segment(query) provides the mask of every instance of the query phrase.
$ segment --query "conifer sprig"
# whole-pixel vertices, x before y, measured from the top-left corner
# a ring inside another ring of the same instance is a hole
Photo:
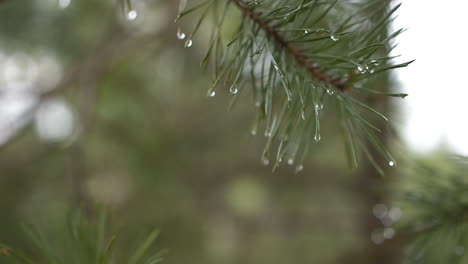
[[[453,264],[464,263],[468,260],[466,253],[468,245],[468,182],[466,178],[468,169],[468,158],[462,157],[456,157],[449,160],[445,159],[434,162],[434,160],[416,161],[412,167],[404,170],[401,184],[404,186],[400,200],[404,215],[402,224],[399,231],[408,238],[409,245],[407,249],[405,263],[449,263]]]
[[[339,117],[337,127],[343,128],[350,165],[357,166],[360,148],[380,172],[380,166],[365,147],[369,141],[392,167],[396,162],[375,134],[381,130],[366,120],[363,110],[389,121],[385,116],[366,104],[366,98],[374,94],[402,97],[407,95],[375,89],[372,85],[380,73],[393,69],[408,66],[412,61],[393,65],[394,57],[390,57],[391,41],[401,33],[401,29],[387,36],[386,29],[399,5],[386,12],[391,1],[365,1],[359,2],[343,0],[328,1],[324,0],[252,0],[207,0],[194,3],[191,7],[181,9],[176,21],[196,11],[200,13],[197,23],[186,41],[186,47],[192,46],[195,35],[210,13],[215,20],[208,51],[202,62],[203,67],[211,60],[214,78],[207,95],[213,97],[219,87],[227,87],[233,95],[232,106],[250,84],[253,100],[257,110],[257,117],[253,126],[252,135],[264,123],[267,141],[263,156],[264,163],[269,164],[272,146],[277,142],[275,169],[286,157],[288,165],[296,164],[298,172],[303,168],[302,163],[306,157],[313,139],[317,142],[321,140],[320,121],[325,111],[330,107]],[[231,9],[240,11],[240,22],[236,30],[232,32],[232,16]]]

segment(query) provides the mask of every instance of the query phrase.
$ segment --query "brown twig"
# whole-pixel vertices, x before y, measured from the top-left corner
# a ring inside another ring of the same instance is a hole
[[[347,82],[333,77],[325,72],[319,67],[315,65],[312,61],[308,59],[302,50],[288,41],[280,32],[276,30],[275,26],[261,19],[261,13],[255,11],[253,7],[249,7],[247,3],[243,0],[231,0],[242,12],[247,17],[261,29],[264,31],[268,38],[272,40],[275,44],[285,51],[303,68],[308,72],[313,80],[320,81],[333,86],[338,90],[343,91],[347,91],[351,90],[351,85]]]

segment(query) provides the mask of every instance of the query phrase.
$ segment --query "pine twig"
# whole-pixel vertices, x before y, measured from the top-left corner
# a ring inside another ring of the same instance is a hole
[[[272,40],[278,46],[292,56],[297,63],[308,72],[313,80],[320,81],[333,86],[338,90],[343,92],[351,90],[351,86],[347,82],[329,75],[304,55],[304,51],[288,41],[276,28],[276,26],[262,20],[261,18],[261,14],[255,11],[254,7],[249,7],[247,3],[243,0],[231,0],[240,10],[247,17],[261,29],[264,31],[268,38]]]

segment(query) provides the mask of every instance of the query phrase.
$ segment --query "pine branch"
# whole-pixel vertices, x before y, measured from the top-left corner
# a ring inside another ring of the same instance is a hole
[[[245,16],[250,18],[253,22],[255,24],[265,32],[269,39],[271,39],[275,42],[277,46],[286,51],[290,56],[294,58],[296,62],[308,72],[309,72],[312,79],[326,83],[334,86],[337,90],[344,91],[350,90],[352,88],[347,83],[326,73],[312,61],[308,59],[303,50],[288,41],[276,28],[276,26],[261,19],[261,14],[256,12],[254,6],[250,7],[244,0],[230,0],[243,12]],[[349,73],[354,75],[354,70]]]
[[[356,168],[360,155],[366,156],[379,172],[383,171],[375,160],[367,146],[371,144],[390,166],[395,166],[395,160],[376,135],[382,130],[366,119],[366,111],[388,122],[384,115],[365,103],[368,96],[376,94],[404,98],[405,94],[382,91],[373,87],[381,73],[397,68],[408,66],[412,61],[393,65],[393,57],[388,55],[393,47],[388,43],[402,33],[402,29],[388,35],[386,29],[399,5],[386,12],[390,1],[355,1],[291,0],[280,1],[272,0],[228,0],[205,0],[185,9],[183,5],[175,22],[190,14],[200,11],[200,15],[185,43],[185,47],[191,47],[195,36],[211,11],[215,20],[208,51],[201,64],[205,66],[210,60],[215,77],[207,94],[211,97],[215,96],[217,88],[227,86],[233,97],[230,108],[235,104],[241,93],[250,87],[257,112],[257,116],[251,133],[255,135],[261,123],[265,124],[265,135],[267,140],[262,159],[265,164],[270,164],[270,153],[275,141],[279,141],[274,169],[286,158],[289,165],[296,164],[299,172],[312,144],[311,138],[317,142],[322,139],[320,121],[323,115],[325,105],[332,105],[338,118],[336,126],[342,128],[350,165]],[[222,40],[227,34],[223,31],[232,29],[226,18],[232,4],[242,14],[239,26],[231,41],[226,43]],[[186,37],[179,24],[178,38],[182,40]]]
[[[467,258],[465,252],[468,245],[468,182],[465,175],[468,170],[468,158],[462,157],[455,157],[450,159],[424,160],[414,161],[411,167],[402,171],[401,181],[398,187],[398,195],[396,201],[403,209],[404,215],[398,231],[409,242],[404,263],[466,263]]]

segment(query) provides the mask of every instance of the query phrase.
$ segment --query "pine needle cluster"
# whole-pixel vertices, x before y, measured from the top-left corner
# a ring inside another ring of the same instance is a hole
[[[198,13],[199,18],[192,33],[187,36],[185,46],[190,47],[202,24],[209,18],[214,19],[211,40],[206,55],[201,63],[204,67],[209,61],[214,74],[207,96],[215,96],[217,89],[228,89],[232,94],[233,105],[241,94],[250,90],[257,117],[251,132],[256,135],[259,128],[264,127],[263,134],[268,138],[263,154],[263,163],[268,164],[272,156],[276,160],[275,168],[285,159],[290,165],[297,164],[299,170],[313,143],[322,139],[320,122],[324,112],[329,110],[338,116],[338,125],[344,132],[347,151],[350,165],[356,168],[360,149],[379,168],[366,146],[369,141],[392,167],[395,162],[376,134],[382,131],[363,117],[362,111],[368,111],[387,121],[387,117],[367,104],[365,99],[376,94],[405,98],[406,94],[390,93],[372,86],[373,80],[392,69],[408,66],[412,61],[396,64],[391,54],[393,40],[405,30],[400,29],[390,34],[384,34],[400,4],[390,9],[391,1],[305,0],[252,0],[205,0],[192,3],[188,8],[182,0],[181,9],[176,21],[180,23],[187,14]],[[241,13],[236,31],[228,35],[230,24],[227,18],[230,12]],[[278,146],[274,154],[272,150],[275,140]],[[178,31],[179,38],[185,38],[185,34]]]

